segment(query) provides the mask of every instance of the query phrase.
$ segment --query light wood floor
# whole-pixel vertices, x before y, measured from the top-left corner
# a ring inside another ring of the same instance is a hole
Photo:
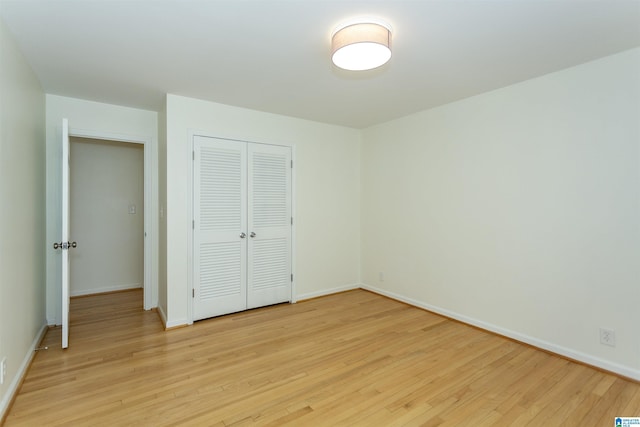
[[[296,304],[270,307],[199,322],[193,326],[164,332],[155,312],[142,311],[142,295],[138,291],[74,299],[72,303],[70,349],[60,350],[60,329],[50,329],[43,343],[50,349],[38,353],[6,420],[6,426],[80,425],[143,426],[183,425],[368,426],[611,426],[615,416],[640,416],[640,385],[388,299],[360,289]]]

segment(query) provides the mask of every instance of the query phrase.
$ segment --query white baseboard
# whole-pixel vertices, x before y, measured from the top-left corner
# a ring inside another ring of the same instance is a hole
[[[157,311],[166,330],[167,324],[167,318],[166,313],[165,313],[163,308],[159,305],[157,307]]]
[[[159,305],[157,307],[157,311],[159,314],[162,322],[163,322],[165,330],[167,329],[179,327],[188,325],[188,321],[185,319],[181,319],[170,321],[167,320],[167,316],[163,308]]]
[[[300,301],[308,299],[315,298],[332,294],[360,288],[362,286],[359,284],[352,284],[350,285],[346,285],[309,293],[301,294],[297,295],[296,301]]]
[[[442,315],[496,334],[510,338],[559,355],[629,378],[640,381],[640,370],[634,369],[630,367],[601,359],[585,353],[561,346],[479,320],[454,312],[388,291],[364,284],[360,284],[360,288],[403,302],[416,307],[422,308],[431,312]]]
[[[111,292],[118,291],[133,289],[141,289],[143,286],[139,282],[135,284],[127,284],[119,285],[97,288],[88,289],[71,291],[70,294],[71,297],[89,295]]]
[[[0,421],[4,418],[6,412],[13,398],[17,392],[22,380],[26,374],[32,360],[35,355],[35,351],[47,331],[48,325],[44,324],[36,335],[11,383],[9,385],[7,390],[0,403]]]
[[[301,294],[297,295],[296,301],[300,301],[341,292],[355,289],[359,289],[361,286],[358,284],[353,284],[349,285],[346,285],[309,293]],[[182,319],[167,321],[167,317],[161,306],[158,305],[157,309],[160,316],[165,326],[165,329],[167,329],[189,325],[190,324],[187,319]]]
[[[165,329],[170,329],[179,327],[188,326],[189,324],[187,320],[185,319],[181,319],[177,320],[165,322]]]

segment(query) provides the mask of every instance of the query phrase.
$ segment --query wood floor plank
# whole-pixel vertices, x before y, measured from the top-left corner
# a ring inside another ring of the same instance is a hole
[[[277,305],[198,322],[190,327],[164,331],[156,313],[142,310],[142,291],[132,291],[72,299],[70,349],[60,349],[60,329],[50,329],[42,342],[50,349],[38,352],[6,419],[6,426],[63,425],[117,426],[122,425],[159,426],[286,426],[509,426],[514,425],[547,426],[591,426],[610,425],[614,415],[640,416],[640,384],[564,359],[366,291],[357,290],[292,304]]]

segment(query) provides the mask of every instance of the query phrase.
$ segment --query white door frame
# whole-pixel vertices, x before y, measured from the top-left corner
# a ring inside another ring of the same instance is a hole
[[[151,302],[155,300],[153,297],[152,274],[152,243],[154,238],[152,224],[152,208],[151,204],[153,184],[152,179],[152,149],[151,138],[121,134],[81,129],[69,127],[69,137],[97,139],[100,140],[131,143],[144,145],[144,235],[144,277],[143,281],[144,299],[143,305],[145,310],[150,310],[153,306]]]
[[[187,307],[187,324],[192,325],[194,321],[193,318],[193,282],[194,278],[193,245],[193,236],[194,230],[192,224],[194,219],[193,198],[193,192],[194,166],[193,162],[194,144],[194,137],[197,136],[207,137],[230,141],[259,144],[283,146],[291,148],[291,158],[293,163],[291,179],[291,212],[293,219],[293,223],[291,231],[291,270],[293,277],[291,288],[290,303],[296,303],[297,299],[296,282],[297,284],[296,265],[296,226],[297,222],[296,211],[296,148],[294,143],[263,141],[255,141],[251,139],[223,136],[204,131],[189,130],[188,135],[188,145],[189,153],[187,189],[188,204],[187,211],[189,222],[187,226],[189,231],[188,235],[187,272]]]

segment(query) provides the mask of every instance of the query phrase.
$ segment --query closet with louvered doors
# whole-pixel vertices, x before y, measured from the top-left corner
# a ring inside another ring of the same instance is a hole
[[[290,147],[229,140],[194,135],[193,176],[193,253],[194,257],[193,292],[193,321],[292,300],[292,167]]]

